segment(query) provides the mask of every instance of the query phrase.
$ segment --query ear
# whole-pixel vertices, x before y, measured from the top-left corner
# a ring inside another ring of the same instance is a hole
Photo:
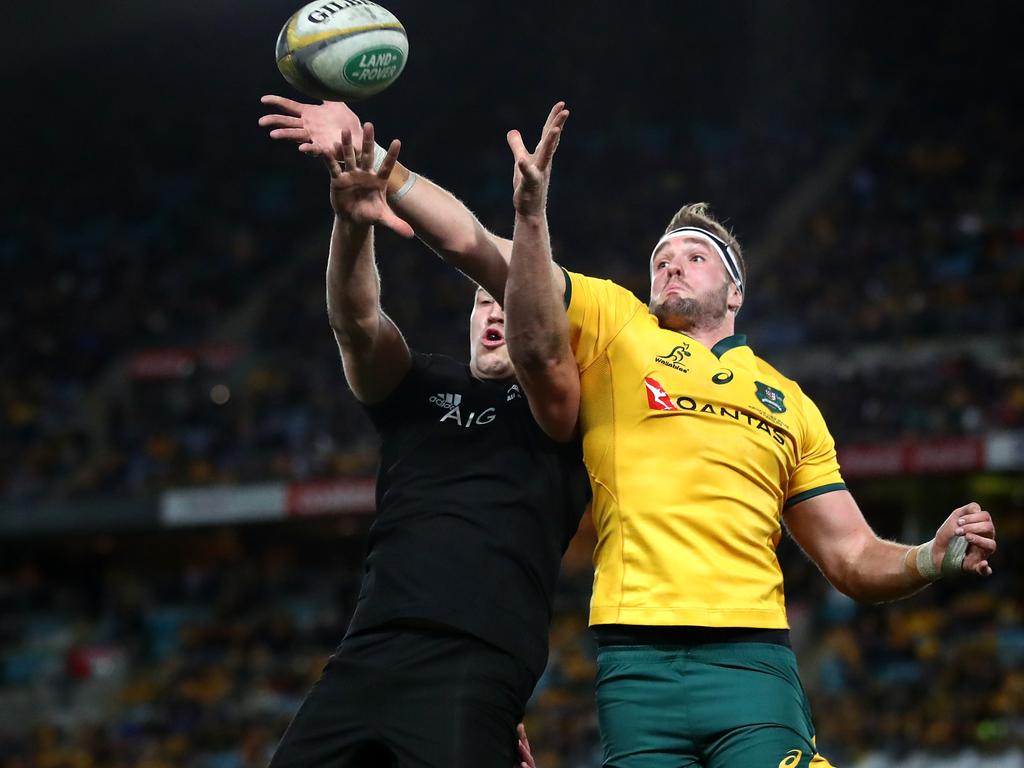
[[[729,293],[727,299],[727,309],[734,313],[738,312],[743,302],[743,293],[739,290],[734,282],[730,282]]]

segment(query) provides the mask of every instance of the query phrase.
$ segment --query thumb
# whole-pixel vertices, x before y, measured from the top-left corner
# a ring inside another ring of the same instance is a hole
[[[506,137],[510,148],[517,160],[527,154],[527,151],[521,135],[519,131],[513,129],[508,132]]]
[[[339,179],[343,174],[343,170],[340,165],[334,154],[327,152],[320,152],[319,155],[325,164],[332,179]]]
[[[543,180],[543,175],[537,167],[526,158],[520,158],[517,162],[517,167],[524,179],[529,181],[533,185],[537,185]]]
[[[415,231],[409,223],[392,212],[388,211],[381,220],[382,224],[404,238],[411,238],[415,236]]]

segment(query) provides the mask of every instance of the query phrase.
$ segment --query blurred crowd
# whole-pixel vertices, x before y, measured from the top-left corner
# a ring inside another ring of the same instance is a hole
[[[0,574],[0,760],[1,768],[260,768],[343,633],[357,593],[364,520],[341,519],[291,525],[285,537],[278,526],[168,533],[113,539],[100,536],[55,541],[4,553]],[[908,601],[880,606],[860,606],[832,590],[791,541],[784,542],[779,554],[786,577],[792,638],[815,715],[819,747],[835,764],[852,765],[871,753],[894,760],[911,752],[992,754],[1024,748],[1024,528],[1019,509],[1000,511],[1000,554],[995,576],[980,589],[974,584],[939,585]],[[600,764],[594,697],[595,647],[586,625],[593,530],[585,523],[565,558],[552,624],[550,661],[528,709],[526,723],[542,768],[594,768]]]
[[[405,162],[454,191],[497,234],[511,235],[509,127],[534,136],[551,100],[566,97],[574,111],[556,160],[549,212],[555,257],[568,268],[616,280],[646,299],[648,250],[681,203],[708,200],[745,245],[750,289],[737,326],[757,353],[795,377],[820,406],[839,444],[1024,430],[1024,138],[1013,102],[1024,58],[1011,56],[1010,25],[983,3],[917,34],[918,12],[909,6],[879,14],[807,3],[803,15],[752,3],[748,16],[706,6],[699,40],[679,41],[693,21],[690,4],[661,4],[644,60],[605,71],[621,54],[606,22],[619,8],[608,0],[581,17],[575,4],[544,4],[552,25],[575,31],[552,42],[521,22],[521,5],[468,4],[465,22],[474,39],[496,40],[493,59],[519,61],[478,83],[458,48],[426,50],[388,98],[365,105],[381,136],[402,138]],[[267,47],[261,33],[234,29],[237,57],[222,57],[224,33],[191,40],[185,57],[181,34],[153,35],[95,55],[96,71],[82,67],[73,93],[61,91],[67,73],[40,67],[24,107],[38,151],[9,152],[0,189],[0,505],[146,496],[169,487],[367,476],[375,471],[376,443],[367,418],[347,390],[325,313],[323,276],[330,223],[326,177],[318,163],[268,139],[256,126],[260,91],[241,87],[260,71],[244,53]],[[365,519],[341,518],[277,526],[0,542],[0,768],[255,768],[262,765],[346,626],[358,584]],[[789,541],[781,548],[793,639],[813,706],[821,749],[838,764],[852,765],[874,753],[882,766],[916,750],[939,755],[1024,753],[1024,508],[1024,501],[1000,515],[1000,562],[984,591],[943,584],[901,604],[858,606],[834,592]],[[584,527],[567,555],[551,629],[552,651],[526,720],[541,768],[590,768],[600,763],[593,698],[594,645],[586,626],[592,532]],[[377,242],[384,305],[414,347],[466,359],[472,287],[418,244],[382,232]],[[696,50],[705,60],[668,93],[657,63]],[[556,80],[581,62],[599,62],[605,75]],[[437,20],[409,5],[408,28],[424,31]],[[37,94],[61,93],[51,115]],[[437,71],[454,81],[439,94]],[[284,88],[274,70],[265,89]],[[811,31],[793,34],[791,15]]]
[[[709,199],[747,245],[750,293],[738,323],[757,353],[782,367],[816,346],[841,350],[847,366],[802,372],[798,380],[820,403],[838,442],[975,433],[1021,426],[1024,392],[1021,330],[1024,326],[1024,140],[1004,96],[1013,68],[981,81],[955,63],[970,43],[927,65],[910,53],[888,79],[857,51],[770,89],[754,119],[735,121],[699,110],[685,120],[656,102],[647,115],[610,107],[600,118],[575,116],[560,150],[550,208],[556,258],[570,268],[618,280],[645,298],[647,249],[679,203]],[[34,184],[1,186],[5,201],[21,211],[0,233],[0,264],[12,278],[0,284],[0,330],[14,341],[0,352],[0,498],[23,500],[151,491],[169,486],[367,473],[374,462],[369,424],[346,391],[324,311],[323,269],[330,220],[324,175],[317,163],[236,124],[259,114],[257,102],[219,94],[229,120],[196,122],[184,146],[163,111],[153,109],[147,144],[125,141],[123,168],[111,170],[99,195],[94,174],[62,179],[63,208],[55,216],[47,204],[51,184],[37,171]],[[416,243],[383,234],[378,243],[385,306],[415,346],[466,358],[470,286]],[[448,122],[404,120],[395,128],[413,130],[406,161],[454,189],[497,233],[510,234],[509,158],[498,130],[463,147],[465,164],[442,163],[421,149],[443,141]],[[101,151],[129,111],[137,121],[149,115],[141,104],[114,106],[94,130]],[[889,344],[893,360],[882,370],[857,365],[862,347]],[[908,344],[941,344],[943,351],[912,368],[899,361]],[[190,357],[192,361],[154,375],[138,362],[147,356]],[[1006,339],[1004,352],[977,354],[972,339]],[[527,127],[510,102],[491,121]],[[609,184],[598,179],[626,155],[631,167]],[[809,203],[795,191],[817,178]],[[204,355],[201,350],[227,344],[231,355]],[[776,221],[787,215],[798,224],[779,234]],[[167,148],[157,158],[145,150],[151,144]],[[15,171],[32,161],[14,157]],[[581,85],[579,99],[597,96]]]

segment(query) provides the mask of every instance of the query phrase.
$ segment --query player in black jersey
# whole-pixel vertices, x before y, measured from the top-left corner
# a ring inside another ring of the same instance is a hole
[[[327,268],[327,309],[351,390],[366,409],[382,438],[375,521],[371,529],[361,591],[347,634],[293,720],[271,762],[272,768],[423,766],[451,768],[508,768],[520,759],[531,763],[527,749],[517,756],[516,726],[547,659],[547,628],[560,558],[579,523],[590,490],[578,440],[558,443],[540,430],[516,381],[505,343],[503,309],[483,288],[476,291],[470,325],[471,355],[469,366],[442,356],[411,352],[395,323],[381,310],[372,232],[379,223],[409,237],[413,231],[385,203],[386,183],[398,157],[399,143],[394,141],[375,173],[373,127],[366,123],[358,156],[348,131],[326,159],[331,175],[331,201],[336,213]]]

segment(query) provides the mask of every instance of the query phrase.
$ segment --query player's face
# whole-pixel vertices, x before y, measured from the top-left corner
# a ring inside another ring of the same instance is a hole
[[[719,256],[705,239],[697,237],[679,237],[664,243],[653,256],[651,266],[652,272],[650,310],[658,319],[661,326],[668,329],[681,331],[716,327],[724,321],[731,302],[733,307],[738,307],[739,294]]]
[[[503,308],[484,289],[478,288],[476,292],[470,327],[470,367],[475,377],[482,379],[500,379],[512,376],[514,372],[505,341]]]

